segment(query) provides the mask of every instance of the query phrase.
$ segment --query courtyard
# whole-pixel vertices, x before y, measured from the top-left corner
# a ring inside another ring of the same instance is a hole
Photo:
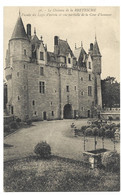
[[[84,148],[84,142],[83,137],[74,137],[73,130],[70,128],[73,121],[78,128],[79,128],[84,125],[87,125],[87,119],[81,119],[77,120],[71,119],[73,120],[59,120],[49,121],[33,122],[32,126],[28,128],[24,128],[19,130],[16,132],[6,137],[5,136],[4,144],[9,147],[5,147],[4,152],[4,161],[7,161],[16,159],[20,159],[27,156],[34,155],[33,151],[35,146],[38,142],[45,141],[50,144],[52,152],[52,154],[58,156],[68,158],[70,159],[82,161],[82,159]],[[94,148],[94,138],[92,137],[88,137],[86,143],[86,150],[93,150]],[[114,150],[114,146],[113,142],[109,139],[105,139],[105,148],[110,150]],[[97,138],[97,148],[102,148],[102,142],[101,138]],[[120,149],[120,144],[116,142],[116,149],[118,153]]]

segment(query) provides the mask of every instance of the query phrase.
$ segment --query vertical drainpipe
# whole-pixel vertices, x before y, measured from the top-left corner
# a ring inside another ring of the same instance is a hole
[[[79,71],[77,67],[78,75],[78,115],[79,117],[80,104],[79,98],[80,96],[79,83]]]
[[[59,116],[61,120],[62,111],[61,110],[61,80],[60,67],[58,67],[59,79],[59,112],[60,116]]]

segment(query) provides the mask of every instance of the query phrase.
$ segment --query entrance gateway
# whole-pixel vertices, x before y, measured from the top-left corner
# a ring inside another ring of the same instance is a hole
[[[72,106],[70,104],[66,104],[64,107],[63,115],[64,119],[72,119]]]

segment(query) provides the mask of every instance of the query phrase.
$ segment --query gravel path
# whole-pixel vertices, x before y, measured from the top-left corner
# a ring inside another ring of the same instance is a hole
[[[6,144],[13,145],[13,147],[5,147],[4,152],[4,160],[6,161],[11,159],[15,159],[25,157],[29,155],[34,155],[33,151],[36,144],[41,141],[45,141],[50,144],[52,150],[52,154],[57,155],[62,157],[71,158],[77,160],[81,160],[84,146],[83,145],[83,138],[81,137],[77,137],[77,138],[73,136],[73,132],[70,126],[71,126],[72,122],[74,122],[77,127],[81,127],[83,125],[87,125],[87,119],[81,119],[79,120],[63,120],[49,121],[35,122],[32,124],[34,125],[29,128],[24,128],[9,136],[5,138],[4,143]],[[94,149],[94,138],[88,138],[88,140],[86,143],[86,150],[89,150]],[[106,139],[108,140],[105,140],[105,148],[111,150],[113,150],[114,146],[110,139]],[[97,148],[101,148],[102,146],[102,141],[103,140],[99,139],[98,140]],[[118,152],[120,148],[119,143],[116,143],[116,148]]]

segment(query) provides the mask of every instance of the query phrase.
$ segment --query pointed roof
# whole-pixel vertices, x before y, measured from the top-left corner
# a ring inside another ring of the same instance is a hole
[[[11,39],[27,39],[28,41],[28,37],[25,30],[22,19],[21,20],[20,14],[18,18],[18,19],[14,28],[14,29]]]
[[[77,59],[78,60],[80,56],[80,54],[83,58],[86,54],[87,57],[87,53],[86,52],[83,48],[83,46],[82,46],[78,48],[75,48],[74,55]]]
[[[101,57],[101,55],[97,41],[96,37],[95,36],[95,41],[93,47],[93,55],[100,55]]]
[[[59,55],[64,55],[65,56],[69,54],[70,53],[72,57],[73,55],[73,53],[67,41],[59,39],[59,44],[58,42],[59,48]]]

